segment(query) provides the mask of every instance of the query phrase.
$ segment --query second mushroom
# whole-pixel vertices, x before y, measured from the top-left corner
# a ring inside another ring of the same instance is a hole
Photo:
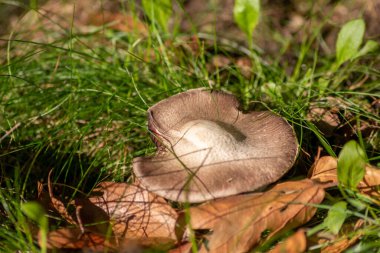
[[[297,155],[298,145],[293,129],[284,119],[268,111],[243,113],[239,109],[239,103],[233,95],[219,91],[211,91],[204,89],[195,89],[175,95],[157,103],[148,110],[148,125],[158,149],[155,155],[150,157],[139,157],[134,159],[133,164],[134,173],[144,187],[168,199],[183,202],[201,202],[206,200],[228,196],[260,189],[282,177],[292,166]]]

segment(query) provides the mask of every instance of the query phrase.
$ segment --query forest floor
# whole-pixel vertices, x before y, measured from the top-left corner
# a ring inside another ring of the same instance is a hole
[[[380,168],[380,49],[380,2],[363,0],[333,1],[324,0],[314,1],[262,1],[259,22],[253,33],[252,43],[235,23],[233,13],[235,0],[217,0],[205,2],[200,0],[173,1],[169,18],[155,22],[138,1],[72,1],[23,2],[9,1],[0,4],[0,16],[9,16],[0,23],[0,222],[0,252],[43,251],[54,244],[41,242],[44,219],[36,215],[35,207],[24,206],[29,201],[38,200],[49,216],[46,233],[69,225],[83,227],[77,219],[71,222],[65,212],[73,213],[70,201],[81,194],[86,196],[101,182],[135,183],[131,161],[136,157],[152,155],[157,150],[150,136],[147,124],[147,109],[159,101],[186,90],[202,87],[230,92],[241,102],[242,110],[269,110],[287,120],[293,127],[300,145],[296,163],[280,181],[304,180],[321,156],[339,157],[343,146],[351,140],[355,140],[364,152],[363,158],[367,164]],[[308,245],[302,250],[292,252],[331,250],[330,246],[340,242],[340,252],[350,248],[352,253],[380,249],[380,226],[377,183],[369,184],[371,193],[344,188],[337,180],[335,186],[324,189],[326,197],[311,203],[317,213],[304,224],[299,224],[271,240],[265,241],[265,232],[251,250],[272,250],[274,244],[290,235],[299,236],[297,227],[303,227]],[[342,49],[337,46],[338,34],[350,20],[360,20],[366,24],[363,36],[356,29],[347,34],[355,38],[345,46],[350,50],[358,50],[357,54],[342,60]],[[326,221],[336,204],[346,227],[332,232]],[[188,233],[193,253],[208,238],[204,233]],[[95,246],[79,240],[77,231],[71,251]],[[188,211],[189,205],[170,202],[170,207],[177,213]],[[102,239],[102,251],[111,250]],[[66,208],[60,209],[58,203],[65,203]],[[51,183],[47,180],[52,170]],[[154,242],[141,248],[149,248]],[[351,49],[356,42],[358,48]]]

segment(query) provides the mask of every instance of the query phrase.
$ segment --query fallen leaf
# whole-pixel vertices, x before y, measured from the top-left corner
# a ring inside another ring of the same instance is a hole
[[[83,232],[88,231],[105,235],[110,235],[114,236],[112,229],[112,226],[110,222],[110,218],[106,211],[92,203],[89,199],[85,198],[81,198],[79,199],[75,199],[73,204],[76,209],[76,218],[78,222],[78,225]]]
[[[358,230],[364,225],[364,219],[360,219],[353,223],[345,223],[340,231],[339,235],[335,235],[329,231],[324,230],[317,233],[308,238],[308,245],[324,245],[320,252],[323,253],[337,253],[342,252],[347,249],[353,245],[359,240],[362,235],[362,231]]]
[[[337,169],[337,159],[333,157],[329,156],[324,156],[317,160],[311,168],[309,173],[309,177],[317,182],[323,184],[325,188],[333,186],[338,184]],[[363,180],[359,183],[358,187],[359,191],[367,195],[379,197],[380,193],[377,188],[380,186],[380,169],[377,168],[371,165],[367,164],[365,167],[365,174]]]
[[[305,232],[303,229],[299,229],[299,230],[289,237],[284,240],[284,241],[280,242],[272,249],[267,252],[269,253],[301,253],[306,251],[307,244]]]
[[[194,229],[209,229],[213,231],[209,238],[208,247],[209,252],[246,252],[250,250],[259,243],[263,232],[269,231],[268,239],[280,232],[297,227],[307,222],[316,213],[316,208],[310,205],[319,203],[323,200],[325,192],[319,185],[308,179],[298,181],[294,181],[282,183],[275,186],[270,190],[266,192],[235,196],[217,200],[197,207],[190,208],[190,226]],[[205,246],[199,252],[206,252]]]
[[[77,224],[77,223],[72,217],[69,213],[64,203],[60,200],[54,196],[53,191],[51,180],[51,176],[52,170],[51,170],[48,175],[48,181],[47,186],[48,184],[48,191],[51,203],[53,207],[68,223],[73,224]]]
[[[345,118],[346,123],[354,117],[347,108],[349,107],[346,101],[342,99],[335,97],[329,96],[317,101],[311,103],[310,106],[309,111],[307,115],[307,119],[315,124],[322,133],[328,137],[334,135],[340,126],[341,128],[342,123],[340,119],[341,117]]]
[[[99,234],[91,233],[84,233],[78,228],[72,227],[74,228],[63,228],[53,231],[49,232],[47,236],[47,247],[50,249],[73,249],[71,250],[80,249],[89,249],[95,251],[101,251],[107,248],[115,248],[111,245],[115,245],[114,244],[106,240],[104,236]]]
[[[134,17],[130,14],[126,13],[113,13],[109,11],[104,11],[95,13],[89,17],[88,24],[98,26],[108,25],[108,27],[117,31],[126,32],[124,33],[136,32],[140,34],[138,35],[144,36],[148,36],[148,29],[146,25],[137,18],[139,17]]]
[[[252,59],[251,59],[247,57],[240,57],[236,59],[236,63],[235,63],[237,67],[240,71],[242,75],[246,78],[251,78],[252,74],[253,76],[252,65]]]
[[[332,136],[334,132],[341,123],[338,115],[337,112],[324,108],[313,107],[315,108],[311,108],[307,116],[308,120],[309,120],[315,123],[319,130],[327,136]]]
[[[337,159],[333,157],[329,156],[325,156],[316,160],[310,169],[308,175],[309,173],[308,177],[322,184],[326,184],[325,188],[333,186],[336,186],[338,182],[337,173]]]
[[[87,198],[79,198],[69,203],[75,207],[75,219],[69,214],[64,203],[53,196],[52,185],[48,178],[49,195],[53,206],[62,217],[76,225],[74,228],[63,228],[50,232],[47,239],[49,248],[70,249],[82,249],[87,248],[94,250],[115,248],[125,250],[150,247],[162,249],[168,249],[172,247],[177,240],[175,229],[177,217],[177,213],[163,198],[159,197],[136,185],[132,185],[124,183],[102,182],[93,192],[94,196]]]
[[[188,243],[183,244],[179,246],[176,248],[170,250],[169,253],[191,253],[192,251],[192,243],[188,242]]]
[[[221,55],[216,55],[212,57],[211,61],[212,65],[216,67],[217,68],[224,68],[228,66],[231,62],[231,61],[228,57]]]
[[[95,206],[102,209],[107,215],[111,224],[114,235],[121,238],[170,238],[173,242],[177,240],[175,230],[177,214],[173,208],[162,198],[136,185],[132,185],[124,183],[102,182],[98,186],[93,193],[100,193],[100,196],[95,196],[88,199]],[[88,211],[81,212],[81,219],[85,220],[92,208],[87,208]]]
[[[361,233],[358,233],[356,234],[350,238],[347,236],[343,236],[343,237],[336,240],[333,244],[326,247],[321,250],[321,253],[339,253],[344,251],[353,245],[358,241],[361,236]]]

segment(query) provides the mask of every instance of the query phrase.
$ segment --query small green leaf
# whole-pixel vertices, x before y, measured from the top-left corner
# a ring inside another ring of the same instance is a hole
[[[354,58],[360,57],[372,52],[379,48],[379,43],[375,41],[371,40],[370,40],[368,41],[367,41],[363,48],[361,48],[359,52],[356,54]]]
[[[329,211],[328,214],[323,223],[325,224],[326,228],[330,230],[333,234],[338,234],[345,220],[347,215],[346,211],[347,207],[347,203],[343,201],[341,201],[334,204]]]
[[[29,218],[34,221],[38,223],[43,219],[45,218],[45,212],[41,205],[36,202],[28,202],[21,205],[21,211]]]
[[[280,86],[275,84],[274,82],[265,82],[261,87],[261,92],[265,94],[274,100],[278,99],[282,97],[281,93]]]
[[[360,181],[363,179],[365,173],[366,155],[364,151],[356,141],[352,140],[345,144],[339,155],[338,160],[338,168],[337,166],[338,180],[340,185],[348,188],[349,189],[355,190]]]
[[[48,224],[48,220],[46,216],[45,217],[45,212],[41,205],[39,203],[35,202],[31,201],[33,202],[28,202],[21,205],[21,211],[29,218],[37,223],[40,229],[40,240],[41,252],[43,253],[47,252],[47,244]]]
[[[168,32],[168,26],[169,20],[172,14],[172,7],[171,0],[142,0],[142,6],[146,15],[147,15],[152,22],[156,22],[162,29],[163,31]]]
[[[245,33],[248,38],[250,42],[255,28],[259,20],[260,12],[260,1],[258,0],[236,0],[234,6],[233,12],[235,21],[238,25],[241,30]]]
[[[324,95],[325,91],[327,88],[330,82],[329,80],[322,77],[320,78],[319,78],[317,83],[319,92],[319,96],[322,97]]]
[[[365,28],[365,22],[361,19],[358,19],[347,22],[341,29],[338,35],[336,46],[336,59],[338,66],[345,62],[354,58],[358,51],[363,39]]]

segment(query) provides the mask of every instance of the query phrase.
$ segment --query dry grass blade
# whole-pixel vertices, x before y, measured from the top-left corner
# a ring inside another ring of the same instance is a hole
[[[191,227],[194,229],[209,229],[213,230],[213,234],[209,238],[208,248],[210,252],[247,252],[257,245],[260,241],[263,232],[269,231],[268,239],[269,238],[280,232],[297,227],[307,222],[315,214],[316,208],[308,204],[318,204],[323,200],[325,192],[319,185],[308,179],[300,181],[295,181],[282,183],[277,185],[270,190],[260,194],[253,194],[226,198],[196,207],[190,209],[191,221]],[[201,252],[207,251],[203,246]]]
[[[274,248],[267,252],[270,253],[301,253],[306,251],[307,244],[305,232],[303,229],[299,229],[296,233],[287,238],[282,242],[278,243]]]

